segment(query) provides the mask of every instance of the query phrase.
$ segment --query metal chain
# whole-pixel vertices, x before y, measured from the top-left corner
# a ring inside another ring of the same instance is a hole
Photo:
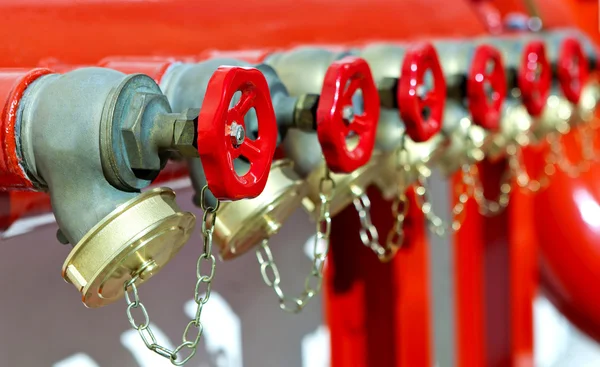
[[[407,196],[406,196],[404,187],[398,187],[398,193],[392,204],[392,213],[394,217],[394,224],[388,233],[386,241],[385,253],[379,256],[380,261],[387,262],[391,260],[402,246],[404,242],[405,235],[404,230],[404,222],[408,213],[409,203]]]
[[[371,205],[369,198],[365,193],[354,195],[353,203],[358,214],[361,226],[359,233],[362,243],[373,251],[378,256],[382,255],[385,251],[384,247],[379,242],[379,234],[372,222],[370,213]]]
[[[555,163],[546,156],[545,159],[545,164],[543,172],[536,178],[532,178],[527,172],[525,165],[523,161],[522,152],[520,148],[513,144],[512,144],[507,147],[507,154],[509,167],[512,171],[518,186],[530,192],[535,193],[547,187],[550,183],[550,179],[556,171]]]
[[[586,159],[583,159],[579,162],[575,164],[568,159],[564,150],[563,145],[559,135],[552,133],[546,136],[550,146],[551,160],[556,163],[558,167],[570,177],[575,178],[579,176],[590,169],[590,161]],[[585,154],[587,155],[587,151]]]
[[[441,237],[448,232],[456,232],[461,228],[466,216],[466,204],[470,196],[473,196],[474,188],[472,185],[473,180],[466,180],[463,176],[472,174],[469,165],[465,164],[461,167],[462,185],[457,188],[457,200],[452,209],[453,218],[451,224],[447,223],[434,212],[432,204],[427,195],[428,189],[428,176],[422,173],[418,174],[415,190],[416,196],[416,201],[427,221],[430,231]]]
[[[173,365],[181,366],[188,362],[196,353],[198,345],[203,333],[203,326],[201,322],[201,316],[203,308],[210,298],[216,263],[215,258],[212,254],[212,235],[219,205],[218,198],[214,207],[205,204],[205,191],[209,188],[205,185],[201,191],[201,207],[203,211],[202,233],[203,237],[203,251],[197,261],[196,272],[197,278],[194,295],[194,300],[197,305],[195,316],[187,325],[183,332],[181,344],[172,350],[158,344],[150,325],[150,318],[144,305],[140,300],[135,282],[139,279],[139,272],[124,284],[125,296],[127,307],[126,313],[130,324],[139,334],[142,340],[148,349],[169,360]],[[137,323],[132,313],[137,308],[143,317],[143,323]],[[184,349],[190,349],[187,357],[180,359],[179,353]],[[210,274],[203,274],[202,270],[204,262],[209,266]],[[194,329],[194,334],[192,338],[188,338],[188,334]],[[204,292],[200,291],[204,286]]]
[[[512,170],[509,168],[505,170],[502,176],[500,184],[500,192],[496,199],[490,200],[485,197],[483,186],[480,179],[480,173],[477,165],[472,165],[471,168],[472,171],[470,175],[462,177],[467,181],[466,184],[473,186],[473,196],[479,207],[480,214],[487,216],[494,216],[499,214],[508,206],[510,199],[510,195],[512,191],[512,187],[511,183],[512,179]]]
[[[396,172],[398,176],[397,187],[397,193],[392,204],[392,214],[394,218],[394,223],[387,236],[386,243],[382,253],[378,255],[379,260],[383,262],[387,262],[391,261],[402,246],[405,238],[404,226],[404,222],[408,213],[409,207],[409,202],[405,192],[407,188],[406,181],[410,173],[410,165],[403,163],[409,161],[408,152],[405,147],[405,136],[403,134],[400,147],[395,151],[396,157]],[[403,160],[403,155],[407,156]]]
[[[335,182],[331,179],[329,169],[326,169],[325,176],[321,179],[319,188],[320,206],[319,216],[316,225],[316,234],[313,246],[313,258],[312,267],[310,272],[305,279],[304,290],[302,294],[298,297],[290,297],[285,294],[280,286],[281,280],[279,271],[274,259],[270,248],[268,239],[264,239],[259,247],[256,251],[256,256],[260,266],[260,271],[264,282],[268,287],[272,288],[279,300],[279,306],[284,311],[292,313],[299,313],[316,294],[321,290],[323,279],[323,272],[329,249],[329,240],[331,232],[331,226],[330,205],[335,188]],[[321,248],[320,243],[324,243],[325,247]]]
[[[367,195],[363,193],[359,195],[355,195],[353,202],[356,209],[359,215],[361,226],[359,233],[361,240],[365,246],[371,249],[378,257],[383,262],[390,261],[397,252],[398,247],[394,241],[390,241],[388,236],[385,246],[380,244],[377,228],[373,225],[370,214],[371,208],[371,204]],[[403,213],[400,222],[403,223],[406,213]],[[400,214],[394,213],[395,218],[398,219]],[[403,236],[402,224],[400,226],[401,236]],[[394,224],[394,230],[398,228],[398,224]],[[397,209],[399,204],[394,204]],[[405,210],[408,208],[405,204]],[[401,195],[404,195],[403,190]]]

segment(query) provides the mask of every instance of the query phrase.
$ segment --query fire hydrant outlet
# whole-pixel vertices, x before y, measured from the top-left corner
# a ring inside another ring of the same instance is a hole
[[[75,286],[81,292],[83,304],[91,308],[100,307],[118,300],[123,296],[123,284],[133,276],[139,274],[137,285],[148,280],[173,258],[188,240],[195,225],[195,215],[181,211],[175,202],[175,193],[167,188],[157,188],[144,193],[124,204],[108,215],[86,234],[70,253],[63,266],[62,273],[64,279]]]
[[[290,160],[285,159],[273,162],[264,191],[257,197],[253,199],[221,203],[220,214],[216,219],[214,237],[220,248],[220,254],[223,259],[229,259],[243,254],[262,240],[270,237],[279,231],[283,223],[300,205],[308,190],[307,184],[295,172]]]

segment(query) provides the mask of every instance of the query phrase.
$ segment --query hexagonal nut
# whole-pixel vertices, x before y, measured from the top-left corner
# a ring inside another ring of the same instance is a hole
[[[173,132],[173,148],[183,156],[186,157],[199,157],[197,146],[197,123],[199,110],[197,110],[196,114],[185,115],[185,118],[176,119]]]
[[[317,110],[319,102],[320,96],[316,94],[306,94],[299,97],[295,107],[294,114],[294,125],[298,128],[305,131],[316,131]]]
[[[398,82],[398,78],[384,77],[378,84],[378,92],[380,99],[380,106],[387,108],[397,108],[398,106],[397,98]]]
[[[157,115],[163,113],[170,113],[170,106],[165,96],[161,94],[156,93],[136,92],[133,96],[130,103],[126,106],[127,110],[121,122],[121,129],[123,140],[128,156],[129,162],[132,168],[156,169],[160,169],[160,158],[152,151],[154,148],[148,139],[152,136],[152,129],[155,127],[154,120]]]

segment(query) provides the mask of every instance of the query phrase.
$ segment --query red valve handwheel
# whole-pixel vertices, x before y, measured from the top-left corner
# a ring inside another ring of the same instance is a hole
[[[540,116],[544,108],[549,94],[552,75],[551,67],[546,56],[545,47],[543,41],[534,41],[527,44],[524,49],[523,54],[522,64],[518,72],[518,86],[521,92],[523,103],[530,115],[536,117]]]
[[[574,38],[567,38],[562,42],[557,65],[557,75],[564,95],[571,103],[578,104],[583,87],[588,78],[588,64],[581,45],[579,41]]]
[[[497,130],[500,120],[502,107],[507,91],[507,83],[503,63],[499,51],[491,46],[485,45],[481,45],[476,48],[467,81],[467,93],[469,110],[474,123],[488,130]],[[492,69],[488,70],[491,63]]]
[[[379,117],[379,96],[369,67],[366,61],[358,57],[348,56],[332,63],[326,72],[317,111],[317,133],[326,163],[330,170],[337,173],[349,173],[362,166],[369,161],[374,148],[377,124]],[[359,88],[362,92],[363,106],[363,113],[355,115],[352,100],[355,93]],[[359,139],[358,145],[350,150],[347,144],[347,137],[351,132],[357,135]],[[344,117],[345,110],[350,112]],[[348,121],[345,117],[351,117]]]
[[[261,72],[253,68],[222,66],[216,70],[209,82],[198,120],[198,132],[197,145],[209,188],[214,196],[222,200],[236,200],[253,198],[259,195],[265,187],[277,141],[277,126],[267,83]],[[258,122],[258,138],[252,141],[247,135],[244,117],[252,107],[255,110]],[[240,176],[235,171],[234,160],[242,155],[251,163],[248,172]],[[237,91],[241,92],[241,99],[230,109],[232,99]],[[245,136],[238,146],[236,137],[239,130]]]
[[[402,67],[400,81],[397,94],[400,115],[406,127],[407,134],[414,142],[423,142],[428,140],[441,129],[446,96],[446,87],[445,80],[437,54],[433,46],[428,44],[420,44],[410,48],[405,55]],[[419,95],[419,88],[425,88],[425,76],[428,71],[432,72],[433,84],[424,96]]]

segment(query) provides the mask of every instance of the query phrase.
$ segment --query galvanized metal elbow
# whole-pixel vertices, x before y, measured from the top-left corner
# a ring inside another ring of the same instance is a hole
[[[124,281],[138,275],[142,282],[150,278],[185,244],[195,224],[195,217],[190,213],[182,213],[174,201],[175,194],[169,189],[157,189],[141,193],[161,169],[167,158],[163,150],[173,144],[173,121],[154,130],[171,111],[159,88],[150,78],[140,75],[127,76],[115,71],[99,68],[83,68],[62,75],[46,73],[23,85],[21,97],[13,100],[18,106],[14,123],[14,140],[20,168],[33,189],[49,191],[54,213],[63,238],[75,245],[63,267],[63,277],[82,293],[84,303],[90,307],[98,307],[112,302],[122,297]]]

